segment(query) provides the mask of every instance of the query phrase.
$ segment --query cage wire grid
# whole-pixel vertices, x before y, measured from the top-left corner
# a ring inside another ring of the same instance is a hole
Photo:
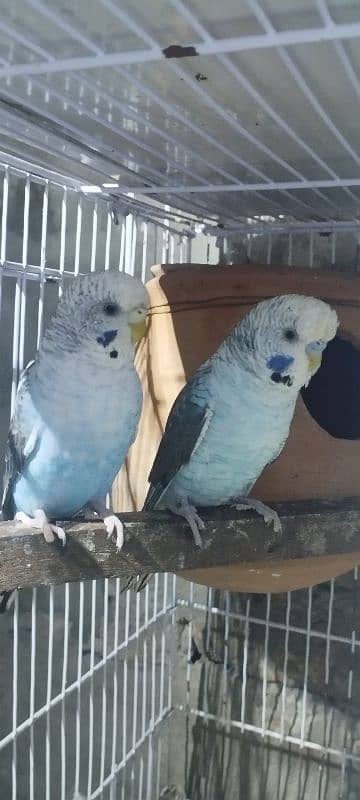
[[[1,719],[0,744],[0,782],[4,795],[16,799],[129,798],[133,800],[157,800],[175,769],[172,747],[185,751],[183,768],[191,798],[191,759],[196,758],[196,735],[192,749],[185,735],[181,739],[182,721],[224,731],[229,738],[239,733],[281,746],[289,746],[320,760],[324,770],[334,769],[333,785],[341,798],[349,774],[360,769],[360,731],[355,699],[358,687],[360,634],[355,610],[344,623],[343,588],[341,581],[330,582],[326,619],[314,619],[313,590],[287,596],[284,618],[273,596],[261,600],[208,590],[167,576],[156,576],[143,595],[120,594],[120,579],[23,591],[16,597],[11,615],[0,617],[2,646],[0,655]],[[2,437],[4,441],[20,371],[40,342],[43,326],[56,304],[62,281],[90,269],[120,269],[147,279],[151,263],[190,260],[198,238],[184,234],[182,216],[165,206],[161,225],[141,217],[141,208],[123,218],[113,212],[112,200],[85,197],[79,188],[24,170],[13,164],[1,164],[2,190],[0,261],[3,358]],[[341,709],[333,710],[323,729],[313,723],[314,695],[319,705],[334,691],[333,667],[339,669],[337,648],[341,648]],[[246,227],[247,254],[261,242],[268,264],[272,265],[272,234],[264,221],[256,234],[252,225]],[[311,268],[319,230],[306,232]],[[336,260],[336,232],[326,239],[329,262]],[[357,601],[358,572],[348,579],[355,605]],[[211,684],[220,685],[221,704],[215,704]],[[291,229],[287,236],[286,257],[291,264]],[[206,252],[214,236],[199,237]],[[233,703],[234,690],[240,699],[240,706]],[[287,713],[290,706],[294,717],[290,725]],[[202,679],[208,686],[206,694],[201,687]],[[299,662],[295,677],[293,659]],[[313,677],[313,662],[319,674]],[[291,615],[299,607],[300,617]]]
[[[90,4],[63,4],[60,10],[55,0],[18,0],[11,5],[1,0],[0,35],[2,39],[0,125],[7,151],[37,158],[39,162],[78,177],[87,193],[110,194],[123,204],[129,191],[152,197],[216,221],[220,213],[223,222],[240,223],[257,214],[286,214],[298,219],[357,219],[360,187],[358,133],[346,108],[358,103],[360,94],[358,40],[360,33],[360,18],[357,3],[320,0],[293,2],[246,0],[235,4],[230,0],[219,10],[198,0],[154,0],[150,16],[139,0],[116,3],[112,0],[95,0]],[[273,81],[263,80],[267,72],[273,73]]]
[[[171,700],[170,664],[164,635],[174,607],[174,581],[167,576],[157,576],[153,588],[132,602],[130,594],[120,597],[120,581],[103,581],[46,590],[33,589],[16,596],[12,613],[1,618],[0,690],[1,696],[0,781],[2,796],[38,798],[105,797],[109,786],[109,797],[153,797],[159,794],[161,743],[155,732],[169,713]],[[182,261],[189,255],[188,237],[183,236],[181,225],[170,227],[165,216],[159,226],[128,214],[124,219],[114,215],[110,203],[89,201],[72,187],[3,163],[0,168],[2,184],[0,259],[2,330],[2,377],[1,420],[3,441],[15,399],[17,382],[22,369],[39,344],[45,318],[54,310],[64,279],[75,278],[81,272],[98,269],[119,269],[146,279],[149,266],[157,261]],[[132,765],[121,786],[115,781],[138,753],[137,771]]]
[[[153,0],[151,16],[139,0],[93,0],[91,4],[35,0],[0,1],[0,116],[2,193],[0,263],[3,358],[0,430],[4,442],[20,371],[38,346],[44,325],[55,306],[63,279],[94,269],[121,269],[147,280],[152,263],[206,261],[257,260],[270,264],[304,264],[304,252],[309,266],[343,266],[345,241],[351,241],[349,267],[359,269],[359,132],[349,108],[356,108],[360,97],[360,11],[357,3],[317,0],[294,3],[271,0],[222,3],[221,8],[195,0]],[[357,569],[351,576],[283,598],[231,595],[185,583],[170,576],[156,576],[143,596],[120,595],[120,582],[108,580],[19,593],[10,616],[1,620],[0,685],[1,689],[0,782],[2,795],[17,800],[78,800],[95,798],[157,800],[164,786],[177,780],[188,799],[211,797],[212,762],[220,735],[223,758],[221,791],[226,795],[226,771],[241,783],[227,748],[238,736],[269,753],[272,746],[299,762],[297,797],[355,800],[359,794],[360,755],[358,581]],[[272,796],[286,799],[288,772],[280,758],[276,777],[273,764],[252,771],[264,773],[257,796],[265,797],[265,776],[276,783]],[[195,48],[185,59],[165,57],[164,50],[175,44]],[[188,742],[187,725],[194,726],[194,742]],[[317,767],[309,777],[309,757]]]

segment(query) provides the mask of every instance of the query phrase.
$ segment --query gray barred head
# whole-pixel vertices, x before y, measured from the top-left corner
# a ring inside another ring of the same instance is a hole
[[[56,350],[67,352],[83,351],[98,363],[105,363],[133,355],[136,343],[145,332],[148,299],[146,291],[141,281],[127,274],[113,271],[105,271],[75,277],[66,287],[54,316],[44,337],[40,352],[50,352]]]

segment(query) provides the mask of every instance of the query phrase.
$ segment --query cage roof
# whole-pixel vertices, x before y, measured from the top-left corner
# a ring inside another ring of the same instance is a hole
[[[129,193],[194,213],[198,217],[236,225],[259,215],[284,216],[300,221],[357,221],[360,208],[360,165],[358,112],[360,93],[360,4],[355,0],[225,0],[220,4],[214,0],[120,0],[62,0],[0,0],[0,121],[1,151],[75,179],[88,193],[103,194],[122,202]]]

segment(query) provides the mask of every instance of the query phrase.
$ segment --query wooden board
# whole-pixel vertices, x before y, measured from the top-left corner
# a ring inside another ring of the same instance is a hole
[[[124,577],[146,572],[174,572],[206,584],[243,591],[284,591],[291,575],[294,589],[330,577],[360,563],[360,501],[348,501],[340,503],[320,503],[316,502],[281,504],[276,507],[282,521],[282,534],[276,534],[255,512],[236,512],[231,509],[211,509],[204,515],[203,549],[196,548],[185,520],[165,512],[121,515],[125,530],[125,544],[119,554],[112,539],[108,539],[102,522],[77,520],[61,523],[67,532],[67,544],[65,548],[58,542],[47,544],[39,531],[15,522],[0,523],[0,590],[61,583],[103,577]],[[267,583],[268,575],[275,576],[274,585]]]
[[[196,583],[223,590],[251,593],[278,593],[297,590],[313,586],[344,574],[360,564],[360,551],[356,553],[317,557],[309,557],[305,559],[281,560],[265,561],[243,564],[236,564],[225,567],[221,566],[182,572],[181,577]]]

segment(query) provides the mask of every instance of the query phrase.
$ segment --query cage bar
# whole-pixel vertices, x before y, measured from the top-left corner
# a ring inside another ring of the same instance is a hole
[[[110,0],[96,0],[84,26],[79,3],[73,15],[40,0],[23,0],[21,10],[3,11],[0,33],[8,45],[0,64],[3,100],[0,110],[2,200],[0,250],[1,311],[13,330],[5,361],[11,398],[5,398],[7,420],[13,410],[18,379],[30,350],[35,352],[62,281],[89,271],[117,269],[149,279],[152,264],[216,260],[220,249],[225,263],[240,243],[250,264],[259,251],[270,269],[281,249],[289,267],[298,262],[301,241],[306,241],[306,261],[311,268],[324,259],[329,268],[344,267],[344,241],[359,244],[360,156],[356,132],[348,115],[338,113],[344,98],[354,107],[360,96],[356,43],[360,35],[360,18],[346,16],[347,5],[336,10],[324,0],[315,0],[310,14],[299,8],[296,25],[271,9],[259,0],[248,0],[240,26],[229,35],[226,3],[222,29],[204,5],[172,0],[157,20],[145,19],[137,0],[127,9]],[[0,767],[7,781],[4,791],[13,800],[28,794],[30,800],[157,799],[174,765],[163,767],[172,738],[201,723],[234,741],[238,738],[314,760],[336,785],[339,797],[345,797],[352,774],[360,765],[358,750],[352,745],[352,713],[357,700],[360,647],[356,608],[359,575],[330,581],[320,623],[316,614],[320,591],[314,587],[302,595],[288,592],[279,606],[275,598],[236,597],[189,583],[163,572],[136,599],[121,593],[125,573],[118,570],[111,541],[102,578],[84,584],[68,565],[56,579],[56,554],[48,574],[64,588],[46,587],[36,562],[43,552],[36,537],[19,539],[12,586],[33,586],[16,593],[8,622],[1,630],[5,642],[8,696],[0,727]],[[333,706],[322,731],[308,723],[316,692],[318,702],[329,705],[339,653],[344,661],[342,711]],[[176,538],[176,553],[159,533],[162,569],[178,571],[176,557],[188,558],[187,567],[199,565],[176,522],[166,529]],[[275,80],[266,87],[261,66],[266,61],[282,75],[288,88],[282,97]],[[288,723],[287,708],[294,698],[294,662],[300,662],[295,684],[300,697],[293,729]],[[218,624],[224,646],[221,664],[211,660],[213,629]],[[179,48],[196,48],[190,57],[172,58],[170,37],[180,30]],[[340,620],[344,586],[354,599],[353,619]],[[204,637],[200,661],[191,664],[192,644],[200,626]],[[201,696],[201,680],[210,688],[212,679],[220,685],[220,697]],[[0,529],[1,586],[9,558]],[[177,634],[180,614],[188,621],[182,645]],[[325,538],[332,554],[343,551],[343,543]],[[235,664],[230,645],[235,632],[240,650]],[[88,528],[69,533],[83,542],[89,534]],[[128,517],[130,552],[135,521]],[[240,518],[251,534],[256,531],[251,520]],[[303,102],[301,121],[292,101]],[[316,46],[319,54],[315,71],[311,57]],[[278,697],[274,703],[271,687],[276,679]],[[94,18],[108,20],[100,32]],[[274,680],[274,651],[278,648],[277,672]],[[351,506],[352,523],[359,510]],[[336,517],[337,533],[344,517]],[[146,525],[137,535],[146,537]]]

